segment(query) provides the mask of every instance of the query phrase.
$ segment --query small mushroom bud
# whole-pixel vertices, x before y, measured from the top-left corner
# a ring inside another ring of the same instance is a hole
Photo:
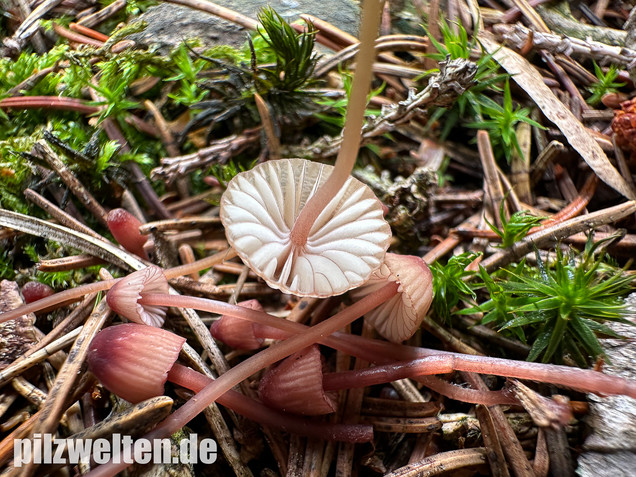
[[[139,228],[142,224],[138,219],[126,210],[121,208],[117,208],[110,211],[107,216],[107,222],[109,230],[120,245],[130,252],[138,256],[147,260],[148,256],[144,249],[144,245],[149,238],[139,232]]]
[[[249,350],[254,350],[260,348],[264,339],[255,335],[255,323],[251,321],[239,318],[229,315],[222,315],[221,318],[213,323],[210,328],[210,332],[214,338],[236,349]],[[253,299],[238,303],[238,306],[263,312],[263,308],[257,300]]]
[[[107,328],[98,333],[91,343],[87,361],[90,369],[107,389],[130,402],[136,403],[164,393],[164,386],[170,370],[178,358],[181,349],[186,339],[160,328],[132,323]]]
[[[21,290],[25,303],[30,303],[52,295],[56,292],[49,286],[40,282],[32,281],[26,283]]]
[[[185,339],[166,330],[133,323],[111,326],[99,332],[90,344],[87,361],[90,369],[108,390],[129,401],[135,403],[163,394],[166,380],[196,392],[201,391],[212,379],[176,362]],[[256,400],[235,391],[230,390],[218,398],[218,402],[244,416],[266,426],[281,428],[289,432],[321,439],[341,440],[349,442],[367,442],[373,439],[372,427],[367,425],[353,425],[314,421],[273,409]]]
[[[313,345],[288,357],[278,365],[270,369],[263,375],[259,387],[259,396],[263,402],[273,407],[289,412],[306,415],[319,415],[331,413],[336,410],[336,394],[325,392],[322,386],[324,361],[317,345]]]

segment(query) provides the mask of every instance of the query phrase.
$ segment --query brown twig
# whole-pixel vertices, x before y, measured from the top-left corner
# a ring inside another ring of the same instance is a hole
[[[33,145],[33,153],[45,160],[55,171],[69,189],[88,210],[92,213],[94,217],[104,225],[107,226],[107,219],[106,221],[107,212],[102,206],[59,158],[45,141],[40,141]]]
[[[128,0],[116,0],[107,6],[96,12],[90,15],[84,17],[77,22],[77,25],[88,27],[91,27],[103,22],[105,20],[111,16],[115,14],[126,6]]]
[[[487,464],[486,449],[482,447],[472,448],[441,452],[426,458],[416,463],[407,465],[385,475],[385,477],[409,477],[422,475],[426,475],[430,476],[474,466],[479,466]]]
[[[489,199],[490,210],[498,227],[502,227],[501,219],[498,212],[501,204],[503,203],[504,195],[503,191],[497,170],[494,155],[490,141],[488,131],[480,130],[477,134],[477,140],[478,148],[484,174],[484,186]]]
[[[74,32],[56,23],[53,23],[53,29],[59,36],[68,40],[72,42],[82,44],[94,46],[99,48],[103,46],[104,42],[90,37],[78,32]]]
[[[209,13],[239,25],[250,30],[256,30],[258,24],[255,20],[237,12],[208,1],[196,0],[166,0],[170,3],[184,6]]]
[[[96,265],[100,265],[105,263],[105,261],[91,255],[85,254],[76,255],[67,257],[62,257],[57,259],[41,260],[38,266],[38,270],[42,272],[56,272],[80,269]]]
[[[510,247],[489,257],[482,262],[482,266],[489,272],[529,253],[535,248],[541,248],[571,235],[606,224],[613,223],[636,212],[636,201],[629,201],[622,204],[595,212],[584,216],[570,219],[564,222],[552,225],[517,242]]]
[[[267,144],[269,151],[269,160],[276,160],[282,158],[281,151],[280,142],[276,133],[275,127],[269,107],[260,94],[254,92],[254,98],[257,108],[267,140]]]
[[[0,100],[0,108],[30,109],[37,108],[41,108],[64,111],[72,111],[87,114],[94,114],[98,112],[100,108],[89,105],[81,99],[55,96],[18,96],[16,97],[10,97]]]
[[[36,192],[28,188],[24,192],[25,198],[37,205],[63,225],[74,230],[93,236],[97,239],[104,240],[104,238],[89,227],[80,222],[71,216],[51,202],[46,199]]]
[[[87,37],[89,37],[103,43],[109,40],[109,36],[105,35],[82,24],[71,22],[69,25],[70,30],[75,31]]]
[[[95,335],[102,327],[109,317],[111,312],[104,298],[93,312],[77,338],[62,369],[58,372],[54,387],[50,390],[45,403],[33,428],[33,433],[53,433],[58,425],[60,417],[64,410],[64,405],[80,374],[80,369],[87,354],[90,343]],[[21,475],[28,476],[33,475],[38,465],[31,461],[21,471]]]

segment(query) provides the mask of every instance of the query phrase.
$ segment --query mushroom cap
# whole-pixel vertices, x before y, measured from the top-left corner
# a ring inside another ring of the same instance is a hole
[[[128,323],[105,328],[97,334],[90,344],[87,360],[89,368],[107,389],[129,402],[136,403],[164,393],[164,386],[170,370],[173,366],[186,339],[166,330],[135,323]]]
[[[21,290],[25,303],[27,304],[52,295],[56,292],[51,287],[41,282],[32,281],[26,283]]]
[[[382,263],[391,237],[390,227],[383,217],[382,205],[368,186],[350,177],[317,218],[303,247],[297,247],[290,241],[290,233],[301,210],[308,200],[326,180],[333,169],[331,166],[301,159],[284,159],[266,162],[236,176],[230,182],[220,202],[220,215],[229,242],[244,262],[271,287],[299,296],[322,297],[337,295],[363,284]]]
[[[169,294],[169,285],[161,268],[154,266],[150,266],[134,272],[123,278],[110,289],[106,297],[108,306],[116,313],[133,322],[157,327],[161,327],[165,321],[166,307],[146,305],[142,305],[137,302],[145,294]]]
[[[262,345],[264,338],[255,336],[255,323],[247,320],[228,315],[222,315],[219,320],[213,322],[210,328],[210,332],[214,338],[236,349],[247,350],[252,350],[259,349]],[[259,311],[265,311],[256,298],[238,303],[236,305],[246,308]]]
[[[267,370],[261,379],[258,392],[260,399],[269,406],[288,412],[305,415],[321,415],[331,413],[336,410],[336,392],[325,392],[322,384],[324,360],[317,345],[313,345],[286,358],[276,366]]]
[[[144,249],[144,245],[148,240],[148,236],[143,235],[139,232],[139,228],[142,224],[136,217],[126,210],[121,208],[117,208],[110,211],[107,216],[107,224],[110,231],[119,244],[128,251],[144,259],[148,259],[148,255]]]
[[[427,265],[420,257],[387,253],[383,265],[376,271],[368,282],[354,293],[356,299],[369,294],[386,285],[388,281],[398,282],[399,286],[397,294],[365,315],[366,319],[374,326],[380,335],[392,342],[400,342],[412,336],[419,327],[430,307],[433,297],[432,273]]]

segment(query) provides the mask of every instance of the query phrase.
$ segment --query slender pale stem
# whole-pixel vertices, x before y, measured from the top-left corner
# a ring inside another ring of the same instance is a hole
[[[443,374],[455,371],[462,371],[489,374],[495,373],[504,376],[556,384],[587,392],[602,392],[608,394],[621,394],[636,398],[636,382],[610,376],[594,371],[540,363],[522,362],[481,356],[446,354],[359,370],[325,374],[323,378],[324,387],[326,391],[368,386],[422,375]]]
[[[304,348],[337,331],[395,295],[398,287],[396,283],[390,283],[375,293],[365,297],[332,317],[300,334],[295,335],[282,342],[277,343],[242,362],[212,382],[161,423],[152,431],[143,437],[149,439],[164,438],[179,430],[204,409],[233,387],[259,370]],[[111,462],[96,469],[88,474],[93,477],[100,476],[111,476],[127,467],[126,463],[118,464]]]
[[[324,440],[333,440],[351,442],[370,442],[373,438],[372,426],[362,425],[336,424],[302,417],[280,411],[269,407],[258,401],[233,390],[230,390],[218,398],[218,403],[262,425],[282,429],[288,432]],[[169,381],[196,392],[200,391],[214,380],[192,369],[176,363],[167,375]]]
[[[55,308],[69,302],[76,301],[89,294],[110,289],[120,279],[112,279],[93,283],[74,288],[60,292],[54,294],[0,314],[0,323],[17,318],[26,314],[36,312],[50,307]]]
[[[84,285],[60,292],[50,296],[2,313],[0,313],[0,323],[17,318],[26,314],[40,311],[50,307],[53,309],[69,302],[76,301],[89,294],[98,292],[108,290],[117,283],[120,279],[113,279]],[[232,249],[228,249],[192,263],[179,266],[164,270],[164,274],[168,279],[183,275],[185,275],[205,269],[235,256],[236,252]]]
[[[372,68],[375,57],[374,43],[377,35],[384,0],[365,0],[362,15],[360,47],[356,60],[356,67],[346,115],[343,136],[343,141],[333,171],[325,182],[307,202],[301,211],[295,222],[290,235],[291,242],[298,247],[303,247],[306,243],[312,226],[319,215],[344,184],[352,171],[358,152],[368,93],[370,88],[372,76]]]
[[[566,386],[586,392],[614,394],[625,394],[636,397],[636,383],[617,377],[590,370],[545,364],[469,355],[419,348],[376,340],[372,340],[358,336],[335,332],[333,335],[318,337],[317,342],[371,362],[387,365],[386,369],[379,365],[370,372],[380,376],[388,370],[396,375],[394,379],[379,377],[387,382],[408,377],[414,378],[421,375],[443,374],[453,371],[466,371],[532,380]],[[148,305],[192,308],[213,313],[225,314],[277,328],[289,337],[301,333],[305,333],[312,329],[304,325],[282,319],[254,310],[209,299],[176,295],[150,294],[144,296],[138,303]]]

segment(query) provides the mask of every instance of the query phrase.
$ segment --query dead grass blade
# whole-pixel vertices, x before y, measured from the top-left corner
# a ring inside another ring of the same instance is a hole
[[[563,104],[544,83],[542,78],[535,68],[526,59],[495,41],[492,35],[483,31],[478,37],[484,47],[505,70],[512,75],[517,84],[531,97],[547,118],[555,124],[563,133],[572,147],[576,150],[597,175],[602,180],[624,196],[630,199],[636,199],[635,194],[620,174],[611,163],[601,148],[590,133]]]

